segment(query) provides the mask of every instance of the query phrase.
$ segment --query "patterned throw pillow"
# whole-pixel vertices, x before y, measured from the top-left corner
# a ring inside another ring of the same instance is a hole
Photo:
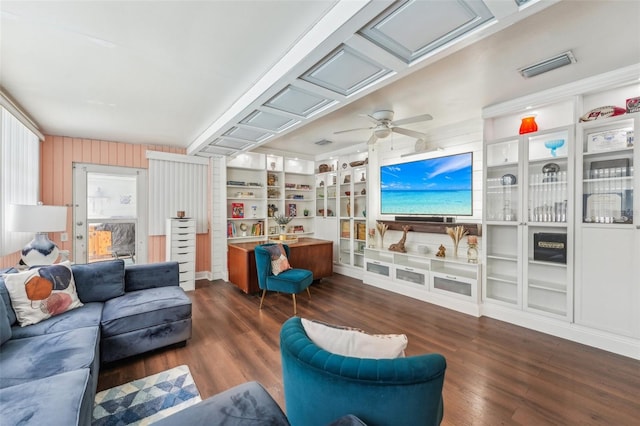
[[[22,327],[37,323],[52,316],[83,306],[78,297],[69,261],[58,264],[41,267],[18,273],[3,275],[5,284],[10,296],[12,305],[19,323]]]
[[[302,325],[309,339],[321,348],[331,353],[348,357],[378,359],[391,359],[405,356],[404,351],[408,343],[407,335],[401,334],[377,335],[369,334],[360,330],[346,327],[329,325],[328,324],[301,318]]]
[[[269,246],[264,248],[269,252],[271,258],[272,272],[276,276],[283,272],[292,268],[286,256],[286,253],[284,249],[280,244]]]

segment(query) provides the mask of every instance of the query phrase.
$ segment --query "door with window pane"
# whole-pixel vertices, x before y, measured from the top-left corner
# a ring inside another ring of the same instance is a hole
[[[79,263],[87,263],[116,258],[124,260],[126,264],[146,263],[147,218],[146,170],[130,168],[84,164],[74,164],[74,262]]]

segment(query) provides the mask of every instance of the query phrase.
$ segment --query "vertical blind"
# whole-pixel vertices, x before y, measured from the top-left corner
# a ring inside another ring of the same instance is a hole
[[[166,218],[175,217],[178,210],[185,211],[186,216],[196,220],[196,233],[208,233],[207,203],[208,159],[205,158],[151,151],[147,151],[146,155],[149,160],[149,235],[165,235]]]
[[[30,130],[8,111],[0,106],[1,113],[0,128],[0,256],[8,255],[17,251],[27,244],[33,237],[33,233],[17,232],[9,232],[9,224],[7,220],[7,211],[10,204],[28,204],[33,205],[37,204],[39,195],[39,177],[40,149],[38,136]]]

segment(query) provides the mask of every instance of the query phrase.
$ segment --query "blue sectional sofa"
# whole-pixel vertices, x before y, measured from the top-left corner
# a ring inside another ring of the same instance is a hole
[[[179,286],[179,271],[177,262],[124,266],[122,259],[83,265],[72,265],[72,271],[78,295],[83,306],[23,328],[18,324],[4,281],[0,278],[0,404],[0,417],[2,425],[90,425],[100,365],[169,345],[184,342],[191,337],[191,300]]]

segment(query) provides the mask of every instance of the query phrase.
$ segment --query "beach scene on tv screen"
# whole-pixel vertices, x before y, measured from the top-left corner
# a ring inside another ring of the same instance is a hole
[[[454,155],[397,164],[380,167],[381,209],[381,214],[436,215],[472,215],[472,153]]]

